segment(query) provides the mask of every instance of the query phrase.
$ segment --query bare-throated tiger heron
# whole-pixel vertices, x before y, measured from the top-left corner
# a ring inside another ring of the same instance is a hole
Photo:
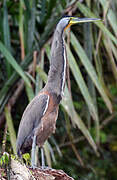
[[[45,86],[31,102],[29,103],[24,112],[20,123],[19,128],[17,139],[17,153],[20,157],[23,153],[27,152],[32,149],[32,166],[34,166],[34,157],[35,149],[36,145],[40,147],[41,148],[50,135],[55,132],[56,126],[56,122],[58,115],[58,110],[60,102],[61,101],[64,89],[66,77],[66,54],[64,40],[64,36],[63,36],[65,29],[74,24],[88,22],[98,21],[100,19],[90,18],[85,18],[67,17],[63,17],[59,22],[56,27],[54,34],[51,50],[51,60],[49,73],[47,82]]]

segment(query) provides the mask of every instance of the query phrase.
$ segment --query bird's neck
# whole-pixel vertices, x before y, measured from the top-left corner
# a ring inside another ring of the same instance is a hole
[[[66,76],[66,65],[67,67],[66,60],[66,55],[65,46],[64,42],[63,31],[59,32],[61,31],[56,30],[54,34],[54,37],[51,49],[51,59],[50,68],[48,76],[47,86],[52,90],[50,91],[54,91],[54,93],[55,93],[62,96],[64,89],[65,82]]]

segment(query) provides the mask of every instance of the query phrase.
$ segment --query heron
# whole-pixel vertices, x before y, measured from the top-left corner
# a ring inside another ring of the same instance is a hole
[[[51,59],[47,82],[44,87],[32,100],[28,105],[25,110],[22,117],[19,127],[16,147],[18,156],[21,157],[23,153],[29,152],[32,148],[31,157],[31,164],[33,168],[35,165],[35,152],[36,144],[40,149],[41,147],[42,161],[42,166],[46,165],[45,164],[44,161],[44,157],[43,146],[46,140],[50,137],[52,133],[55,133],[56,126],[56,122],[58,115],[59,106],[61,99],[62,99],[64,90],[66,78],[66,67],[67,69],[66,53],[64,39],[64,33],[66,29],[72,25],[80,23],[97,21],[101,19],[95,18],[81,18],[69,16],[70,17],[65,17],[61,18],[57,25],[54,33],[53,40],[51,48]]]

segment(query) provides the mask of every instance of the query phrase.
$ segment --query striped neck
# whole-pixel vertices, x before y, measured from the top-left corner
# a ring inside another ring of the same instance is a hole
[[[48,79],[46,87],[58,95],[60,95],[62,96],[64,90],[66,75],[66,57],[65,46],[64,41],[63,32],[64,31],[60,32],[56,30],[54,34],[54,37],[51,49],[51,59],[50,68],[48,76]]]

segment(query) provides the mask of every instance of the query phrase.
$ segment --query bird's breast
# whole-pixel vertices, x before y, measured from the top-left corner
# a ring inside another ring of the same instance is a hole
[[[40,127],[36,129],[37,145],[40,147],[42,147],[44,143],[52,133],[55,133],[56,127],[56,122],[58,115],[58,107],[57,107],[52,110],[54,111],[49,112],[42,118],[41,122]]]
[[[47,109],[43,117],[42,117],[40,125],[36,128],[35,132],[37,139],[37,144],[39,147],[43,146],[44,143],[53,132],[54,134],[56,127],[56,122],[58,115],[58,109],[60,100],[59,103],[57,97],[57,96],[51,93],[50,94],[47,92],[45,93],[49,95],[49,101]]]

